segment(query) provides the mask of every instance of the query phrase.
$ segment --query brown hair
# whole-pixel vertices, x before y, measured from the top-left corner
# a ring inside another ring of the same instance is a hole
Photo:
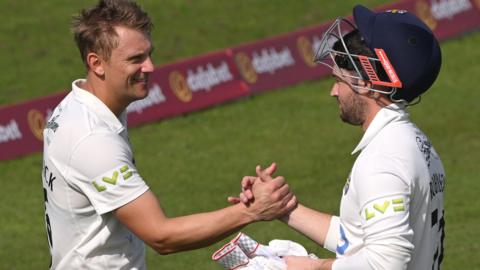
[[[86,56],[91,52],[97,53],[106,60],[109,60],[112,50],[118,46],[118,36],[114,28],[116,26],[123,26],[140,31],[150,36],[153,25],[147,13],[142,10],[139,5],[131,1],[125,0],[100,0],[97,5],[89,9],[82,10],[78,15],[73,18],[72,29],[75,41],[79,49],[83,61],[88,68],[86,61]]]
[[[351,54],[361,55],[374,58],[376,57],[372,51],[366,44],[358,29],[356,29],[344,35],[343,38],[346,46],[348,50]],[[346,55],[336,55],[335,60],[336,64],[341,68],[351,71],[355,71],[353,64],[350,60]],[[381,80],[388,81],[389,78],[382,66],[380,62],[370,62],[375,69],[378,75]],[[337,40],[333,46],[334,50],[342,52],[346,52],[340,40]],[[368,77],[366,73],[363,69],[359,69],[364,80],[368,80]],[[361,67],[362,66],[360,62],[357,58],[353,58],[354,62],[357,67]]]

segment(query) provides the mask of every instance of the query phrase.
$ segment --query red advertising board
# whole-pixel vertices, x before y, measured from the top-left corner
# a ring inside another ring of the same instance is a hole
[[[432,0],[428,1],[424,0],[418,0],[416,1],[409,1],[412,11],[426,23],[434,32],[437,37],[442,40],[456,36],[473,30],[479,27],[480,23],[480,0]]]
[[[39,99],[12,106],[0,108],[0,160],[10,159],[16,157],[41,150],[43,146],[43,129],[47,120],[56,106],[67,93],[59,93]]]
[[[477,29],[480,25],[480,0],[407,0],[386,5],[375,10],[402,9],[413,13],[424,21],[433,31],[439,40],[443,40]]]
[[[189,112],[208,107],[241,97],[249,94],[248,86],[241,78],[232,60],[230,49],[209,54],[191,59],[162,66],[156,69],[150,77],[150,89],[149,96],[144,100],[132,103],[127,110],[129,112],[128,117],[130,125],[136,125],[172,116]]]
[[[313,63],[313,57],[315,49],[315,44],[319,43],[322,33],[328,25],[324,25],[299,31],[249,44],[239,46],[232,48],[233,52],[233,57],[239,71],[245,81],[249,84],[250,88],[253,92],[269,90],[294,84],[303,81],[323,76],[329,73],[325,67]]]

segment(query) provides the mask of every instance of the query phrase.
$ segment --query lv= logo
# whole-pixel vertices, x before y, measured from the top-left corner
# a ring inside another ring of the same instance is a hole
[[[118,170],[113,171],[113,173],[111,177],[105,177],[107,176],[102,177],[102,182],[107,183],[111,185],[116,185],[120,173],[124,181],[128,180],[133,174],[134,173],[128,169],[131,169],[127,166],[129,165],[124,165]],[[95,181],[92,181],[93,186],[95,187],[98,192],[102,192],[106,190],[108,188],[104,185],[99,184]]]
[[[365,217],[367,221],[375,217],[377,212],[378,213],[384,215],[390,207],[393,207],[393,212],[401,212],[405,211],[405,207],[403,198],[397,198],[399,199],[386,200],[382,203],[384,204],[375,203],[373,204],[373,208],[372,210],[370,206],[365,208]]]

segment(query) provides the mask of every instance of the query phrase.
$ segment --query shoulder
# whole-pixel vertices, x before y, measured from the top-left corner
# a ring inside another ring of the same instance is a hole
[[[121,138],[121,136],[112,132],[92,132],[77,142],[75,146],[72,150],[69,162],[69,167],[81,169],[83,171],[87,171],[93,175],[103,172],[112,168],[122,166],[125,164],[133,164],[132,157],[132,153],[129,144]]]
[[[351,176],[355,179],[360,179],[353,182],[362,190],[367,189],[393,190],[392,188],[406,192],[412,189],[413,182],[427,167],[423,153],[429,142],[425,135],[411,122],[405,122],[403,123],[396,123],[386,126],[360,154],[355,163]]]
[[[108,127],[102,119],[94,112],[87,106],[83,103],[78,101],[73,95],[69,95],[61,104],[55,109],[54,114],[52,114],[52,118],[56,117],[58,122],[59,128],[62,131],[72,130],[81,136],[81,135],[95,131],[108,130]]]
[[[65,103],[59,105],[50,119],[49,124],[53,129],[46,129],[44,133],[45,137],[45,144],[44,153],[50,160],[54,161],[61,171],[65,174],[73,169],[82,172],[83,175],[95,175],[119,166],[132,163],[132,153],[129,144],[117,133],[108,128],[96,115],[92,113],[80,103],[70,100]]]
[[[110,132],[108,126],[84,105],[76,100],[72,94],[69,94],[55,109],[48,121],[44,133],[45,140],[50,155],[59,155],[67,158],[77,146],[81,142],[87,138],[90,140],[97,138],[99,139],[103,138],[105,133],[112,133],[113,138],[116,133]],[[101,136],[94,136],[97,134],[101,134]]]
[[[417,138],[420,136],[425,136],[420,130],[413,122],[406,122],[392,123],[391,125],[387,125],[379,134],[379,140],[381,144],[389,146],[383,151],[398,155],[407,154],[414,154],[418,153]]]
[[[377,166],[397,164],[402,169],[411,170],[415,167],[424,160],[423,153],[426,147],[430,148],[431,144],[426,135],[413,123],[409,121],[391,123],[384,127],[372,141],[371,145],[366,148],[364,158],[367,162],[376,164]]]

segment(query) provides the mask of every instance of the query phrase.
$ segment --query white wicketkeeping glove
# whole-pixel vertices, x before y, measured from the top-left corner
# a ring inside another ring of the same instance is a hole
[[[309,255],[305,248],[299,244],[289,240],[274,240],[270,241],[268,247],[259,243],[243,233],[239,233],[236,237],[212,255],[212,259],[216,261],[226,269],[259,270],[286,270],[287,266],[281,256],[309,256],[312,258],[318,258],[312,254]]]
[[[238,245],[229,242],[213,254],[212,257],[213,260],[218,262],[224,269],[228,269],[230,270],[238,268],[242,266],[246,266],[249,262],[249,259],[246,254],[242,251]]]
[[[309,254],[305,248],[301,245],[295,242],[288,240],[280,240],[276,239],[269,242],[269,244],[268,249],[277,256],[279,257],[288,256],[309,256],[309,257],[314,259],[318,259],[318,258],[315,254],[311,253]]]

